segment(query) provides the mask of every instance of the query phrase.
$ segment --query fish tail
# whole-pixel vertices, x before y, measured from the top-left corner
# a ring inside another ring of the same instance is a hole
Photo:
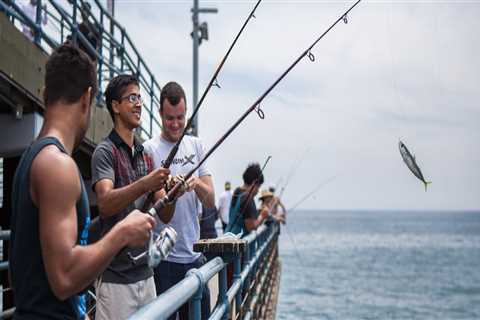
[[[433,182],[429,181],[425,181],[424,183],[425,189],[425,193],[427,190],[427,186]]]

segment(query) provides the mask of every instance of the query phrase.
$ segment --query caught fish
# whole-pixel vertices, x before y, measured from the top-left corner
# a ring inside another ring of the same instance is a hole
[[[399,141],[399,147],[400,153],[403,159],[403,160],[412,173],[419,179],[423,182],[425,187],[425,191],[427,191],[427,186],[433,182],[429,181],[426,181],[421,171],[416,162],[415,157],[415,156],[411,154],[405,145],[402,141]]]

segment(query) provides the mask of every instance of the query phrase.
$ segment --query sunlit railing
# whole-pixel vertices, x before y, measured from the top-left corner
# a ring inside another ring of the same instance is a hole
[[[32,41],[48,54],[55,48],[68,39],[81,45],[91,56],[96,58],[98,70],[99,95],[97,98],[101,105],[105,103],[102,94],[108,82],[116,75],[123,73],[134,74],[139,80],[142,94],[144,98],[144,110],[142,114],[141,137],[146,139],[158,134],[161,128],[158,115],[159,99],[161,88],[147,65],[124,28],[112,17],[98,0],[93,0],[93,6],[82,0],[37,0],[36,13],[35,19],[30,18],[19,3],[11,0],[0,0],[0,11],[5,12],[12,22],[20,29],[25,25],[33,31]],[[96,48],[78,28],[82,23],[87,26],[98,36]],[[42,23],[45,13],[48,21],[45,25]]]
[[[278,238],[280,229],[278,223],[273,223],[262,226],[257,230],[235,244],[241,249],[236,253],[226,250],[200,268],[196,269],[191,269],[183,280],[134,314],[130,319],[134,320],[157,319],[166,319],[176,311],[179,307],[188,302],[190,306],[190,312],[189,319],[201,320],[201,303],[202,289],[214,276],[218,274],[218,292],[217,303],[210,316],[209,320],[244,319],[266,319],[266,306],[271,300],[273,284],[278,273]],[[233,277],[230,287],[227,286],[227,264],[233,264]],[[205,249],[210,245],[206,244]]]

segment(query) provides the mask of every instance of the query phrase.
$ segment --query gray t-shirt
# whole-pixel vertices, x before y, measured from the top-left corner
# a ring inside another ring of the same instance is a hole
[[[202,208],[201,204],[194,191],[183,194],[177,201],[174,214],[172,220],[167,224],[176,230],[178,235],[176,243],[172,251],[166,260],[172,262],[185,264],[194,262],[201,254],[193,251],[193,244],[200,239],[199,215],[201,214]],[[180,145],[177,153],[170,167],[171,175],[186,174],[194,168],[204,156],[205,152],[200,138],[189,136],[185,136]],[[160,135],[149,140],[144,143],[145,150],[152,155],[155,169],[161,167],[168,155],[174,144],[164,139]],[[204,163],[193,175],[200,177],[211,175]],[[157,224],[159,230],[163,229],[166,225],[161,222]]]

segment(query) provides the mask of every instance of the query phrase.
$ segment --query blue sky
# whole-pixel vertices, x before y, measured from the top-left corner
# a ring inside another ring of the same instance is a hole
[[[265,100],[262,106],[266,116],[262,121],[253,113],[246,120],[207,162],[214,176],[217,195],[227,179],[239,186],[244,168],[251,161],[263,162],[269,154],[273,157],[265,172],[267,186],[285,179],[292,167],[298,166],[284,194],[284,201],[289,207],[321,182],[337,176],[299,207],[303,208],[368,209],[480,209],[480,89],[480,46],[478,41],[480,30],[480,1],[363,1],[349,16],[348,24],[340,24],[327,35],[313,51],[317,61],[303,60]],[[222,88],[211,90],[200,112],[200,135],[208,149],[293,61],[299,54],[354,2],[345,1],[263,1],[219,75]],[[191,102],[192,73],[191,8],[193,1],[120,1],[116,3],[116,18],[124,25],[161,85],[173,79],[183,85]],[[204,89],[217,65],[256,1],[201,1],[201,7],[218,7],[218,14],[204,14],[199,21],[208,21],[210,40],[200,46],[200,94]],[[410,148],[427,179],[434,181],[426,194],[422,184],[406,169],[398,150],[399,137]]]

